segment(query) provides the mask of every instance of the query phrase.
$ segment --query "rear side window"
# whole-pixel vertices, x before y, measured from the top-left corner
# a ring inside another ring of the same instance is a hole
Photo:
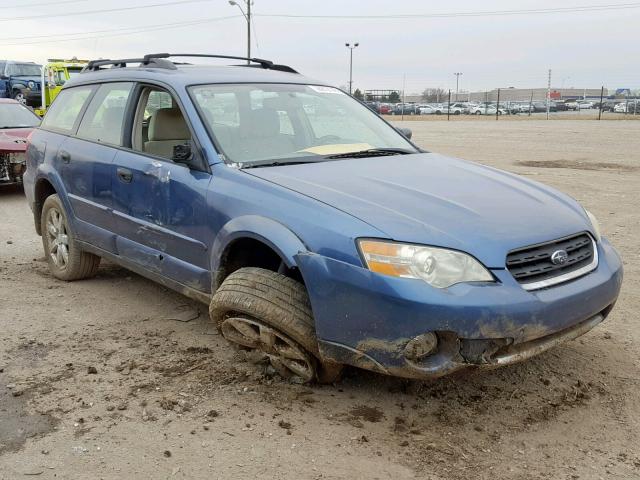
[[[41,124],[43,128],[59,131],[65,133],[69,133],[73,131],[75,125],[79,115],[88,100],[90,95],[94,88],[93,86],[81,86],[61,91],[49,109]]]
[[[101,85],[93,97],[82,119],[77,135],[85,139],[116,145],[122,145],[122,135],[126,106],[134,83],[110,83]]]

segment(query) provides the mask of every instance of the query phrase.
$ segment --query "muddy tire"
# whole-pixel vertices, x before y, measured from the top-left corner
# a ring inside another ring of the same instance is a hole
[[[74,233],[71,231],[66,213],[58,195],[54,194],[48,197],[44,203],[41,218],[41,228],[43,245],[50,271],[56,278],[67,281],[79,280],[92,277],[96,274],[100,263],[100,257],[81,250],[75,239]]]
[[[281,274],[260,268],[247,267],[235,271],[226,278],[211,300],[209,311],[211,319],[228,341],[263,356],[280,375],[286,378],[297,377],[298,381],[306,382],[319,381],[323,383],[331,383],[339,378],[341,371],[341,365],[322,365],[320,361],[313,317],[308,296],[304,285]]]

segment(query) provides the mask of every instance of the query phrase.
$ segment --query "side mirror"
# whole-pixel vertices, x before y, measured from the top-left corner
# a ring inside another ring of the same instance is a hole
[[[173,152],[172,159],[175,163],[179,163],[184,164],[191,167],[191,162],[193,158],[193,155],[190,144],[180,144],[173,147]]]
[[[397,130],[404,136],[408,139],[411,139],[412,137],[412,130],[408,128],[398,128]]]

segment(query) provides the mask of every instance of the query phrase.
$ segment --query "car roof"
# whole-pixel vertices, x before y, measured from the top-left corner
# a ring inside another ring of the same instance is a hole
[[[175,69],[171,69],[149,66],[127,67],[116,67],[84,72],[65,84],[64,88],[85,84],[119,81],[159,81],[175,87],[183,87],[200,84],[255,83],[282,83],[328,85],[324,82],[320,82],[296,73],[291,73],[251,66],[179,65]]]

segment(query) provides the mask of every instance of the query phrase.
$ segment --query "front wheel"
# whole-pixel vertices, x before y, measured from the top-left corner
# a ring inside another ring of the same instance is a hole
[[[58,195],[48,196],[44,203],[41,218],[41,228],[44,251],[51,273],[57,278],[68,281],[90,278],[96,274],[100,263],[100,257],[81,250],[70,227],[66,213]]]
[[[339,377],[342,367],[338,365],[322,364],[319,357],[314,321],[308,296],[304,285],[281,274],[260,268],[247,267],[235,271],[226,278],[211,300],[209,311],[210,317],[227,340],[238,347],[253,351],[263,363],[267,363],[284,378],[306,383],[318,380],[323,383],[331,383]]]
[[[13,99],[24,105],[26,105],[26,98],[23,92],[19,90],[15,90],[12,96]]]

